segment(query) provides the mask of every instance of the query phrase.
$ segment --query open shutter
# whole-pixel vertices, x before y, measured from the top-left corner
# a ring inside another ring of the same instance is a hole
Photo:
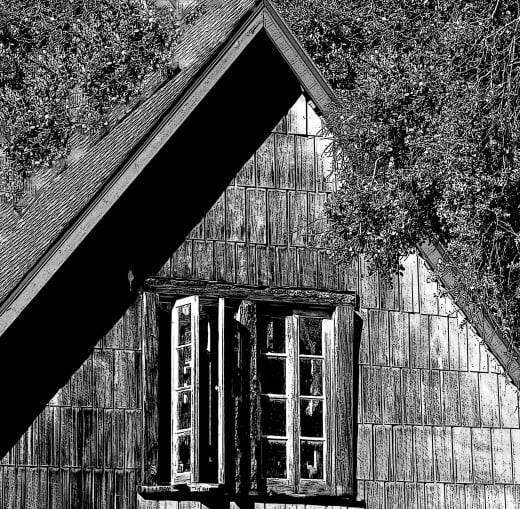
[[[172,484],[198,482],[199,477],[198,431],[199,427],[199,392],[198,381],[199,347],[199,298],[195,296],[177,300],[173,308],[172,315]]]
[[[330,439],[328,449],[331,472],[330,487],[331,495],[342,496],[352,496],[354,492],[354,465],[353,420],[355,415],[354,406],[353,381],[354,369],[353,342],[354,338],[354,310],[352,306],[338,306],[333,315],[333,333],[329,335],[328,357],[329,371],[329,384],[330,411],[327,419],[330,427],[329,434]]]

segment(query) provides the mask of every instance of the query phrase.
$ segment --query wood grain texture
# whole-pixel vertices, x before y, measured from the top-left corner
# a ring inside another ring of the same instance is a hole
[[[394,434],[395,467],[395,479],[399,481],[411,481],[414,479],[413,450],[413,430],[412,426],[395,426],[393,430]]]
[[[285,135],[277,134],[275,137],[275,155],[277,179],[277,188],[295,190],[296,177],[295,170],[295,137],[291,135]]]
[[[287,192],[282,190],[269,190],[267,196],[268,203],[267,207],[268,213],[268,235],[269,243],[275,245],[287,245],[288,241],[288,219],[287,215],[288,211],[287,204]]]
[[[256,154],[256,159],[257,181],[258,186],[272,188],[276,187],[275,170],[275,156],[274,158],[275,135],[273,134],[268,137],[267,139],[258,150]]]
[[[472,445],[473,465],[474,479],[475,483],[485,484],[493,482],[492,474],[491,447],[491,440],[490,429],[486,428],[474,428],[470,431],[472,432]]]
[[[352,306],[338,306],[333,316],[334,324],[334,338],[335,344],[333,362],[333,376],[335,380],[335,393],[333,413],[335,422],[335,449],[334,468],[336,473],[335,478],[335,494],[339,496],[352,496],[354,492],[354,419],[354,399],[353,390],[354,358],[354,312]]]
[[[246,195],[247,219],[247,238],[249,243],[267,244],[267,230],[266,226],[267,220],[267,212],[266,191],[261,189],[247,189]]]
[[[444,371],[441,374],[441,391],[442,409],[443,423],[447,426],[456,426],[460,424],[460,403],[459,380],[458,372]]]

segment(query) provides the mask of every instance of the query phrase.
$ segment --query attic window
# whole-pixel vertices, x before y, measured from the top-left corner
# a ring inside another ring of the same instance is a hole
[[[352,358],[352,306],[323,307],[192,296],[175,301],[172,310],[172,409],[171,485],[184,485],[196,490],[219,487],[225,491],[244,495],[258,493],[348,495],[352,493]]]

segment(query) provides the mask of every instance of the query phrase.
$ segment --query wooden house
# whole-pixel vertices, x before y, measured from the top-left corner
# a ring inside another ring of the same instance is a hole
[[[78,508],[163,509],[254,507],[264,509],[365,507],[376,509],[511,509],[520,507],[519,365],[485,319],[467,324],[457,303],[439,294],[427,268],[441,256],[438,249],[428,245],[403,261],[404,271],[390,283],[367,271],[363,258],[345,270],[333,265],[320,241],[324,202],[335,187],[320,115],[334,97],[331,90],[269,2],[250,0],[210,1],[178,47],[179,73],[127,113],[103,138],[82,148],[66,169],[41,184],[24,209],[3,211],[0,233],[0,387],[3,412],[0,427],[0,508],[74,509]]]

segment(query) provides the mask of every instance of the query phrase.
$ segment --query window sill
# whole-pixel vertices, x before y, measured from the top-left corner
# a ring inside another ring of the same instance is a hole
[[[194,501],[207,501],[211,500],[214,504],[217,498],[223,503],[247,501],[271,504],[311,504],[315,506],[339,506],[346,509],[365,508],[366,506],[365,501],[357,501],[351,498],[309,493],[299,494],[275,494],[243,496],[237,496],[226,491],[224,485],[212,484],[201,484],[192,485],[184,485],[140,486],[138,492],[141,497],[148,500]]]

